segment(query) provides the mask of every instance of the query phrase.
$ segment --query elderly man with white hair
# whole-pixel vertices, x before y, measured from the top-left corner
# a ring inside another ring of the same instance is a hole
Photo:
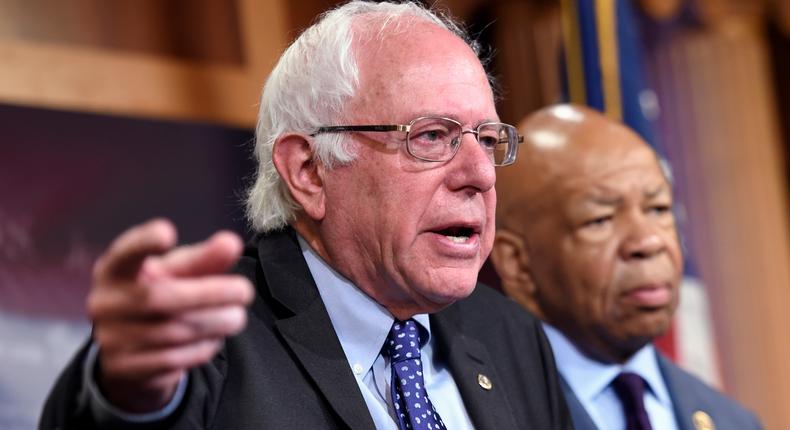
[[[248,200],[248,215],[258,235],[243,249],[238,237],[223,231],[199,244],[177,248],[175,226],[164,220],[154,220],[123,233],[96,263],[88,307],[94,326],[92,338],[59,380],[42,415],[42,428],[403,429],[562,429],[571,427],[550,349],[539,323],[518,305],[476,282],[478,271],[491,250],[494,236],[495,167],[513,163],[520,139],[515,127],[499,122],[492,90],[474,46],[453,22],[418,5],[354,1],[327,13],[288,48],[269,77],[262,96],[256,146],[259,170]]]

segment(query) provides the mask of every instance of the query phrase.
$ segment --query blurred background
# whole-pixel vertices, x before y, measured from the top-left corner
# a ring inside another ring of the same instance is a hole
[[[198,241],[221,227],[247,234],[241,202],[254,166],[250,156],[257,101],[263,82],[282,49],[321,12],[340,2],[315,0],[0,0],[0,429],[34,429],[40,407],[57,374],[90,331],[83,309],[92,261],[127,226],[161,215],[176,221],[182,242]],[[501,120],[515,124],[541,106],[567,100],[592,105],[632,125],[671,165],[685,250],[687,280],[676,325],[658,345],[677,361],[758,412],[767,428],[782,428],[790,419],[790,311],[790,10],[790,0],[445,0],[431,3],[462,19],[487,48],[489,70],[497,79]],[[489,266],[480,276],[495,286],[498,281]]]

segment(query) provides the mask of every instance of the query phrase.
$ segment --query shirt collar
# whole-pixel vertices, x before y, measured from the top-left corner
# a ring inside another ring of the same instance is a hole
[[[639,374],[646,381],[647,385],[654,396],[664,405],[671,408],[672,404],[668,389],[662,375],[658,362],[657,353],[653,344],[649,344],[642,348],[623,365],[623,370]]]
[[[664,405],[671,407],[671,402],[668,390],[662,376],[653,345],[649,344],[639,350],[624,364],[617,364],[603,363],[592,359],[583,354],[563,333],[547,323],[543,323],[544,330],[553,349],[558,370],[580,400],[591,401],[609,387],[613,379],[622,371],[629,371],[640,375],[646,382],[650,392]]]
[[[360,365],[366,371],[370,369],[378,356],[395,318],[381,305],[328,265],[309,245],[301,236],[297,235],[302,254],[314,279],[321,297],[350,366],[355,370],[356,365]],[[413,317],[424,329],[428,336],[423,343],[424,345],[430,338],[429,314],[418,314]]]

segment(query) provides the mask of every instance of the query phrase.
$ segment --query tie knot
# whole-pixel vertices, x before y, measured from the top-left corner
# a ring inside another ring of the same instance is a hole
[[[417,324],[412,318],[406,321],[401,321],[395,320],[385,343],[385,348],[392,362],[399,362],[404,360],[420,358],[420,336]]]
[[[628,372],[621,372],[613,381],[613,386],[618,395],[622,398],[626,398],[636,400],[637,398],[640,402],[643,398],[645,390],[645,383],[642,377],[636,373]]]

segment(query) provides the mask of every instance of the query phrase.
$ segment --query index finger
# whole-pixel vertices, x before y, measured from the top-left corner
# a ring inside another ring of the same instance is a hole
[[[175,227],[169,220],[158,218],[133,227],[127,230],[114,240],[106,252],[99,258],[94,266],[94,280],[99,281],[117,279],[135,279],[145,259],[149,256],[162,254],[175,246],[177,235]]]
[[[227,231],[219,231],[204,241],[198,243],[176,247],[165,254],[150,261],[152,273],[160,273],[168,277],[192,277],[223,273],[228,271],[238,260],[243,249],[243,243],[237,234]]]

